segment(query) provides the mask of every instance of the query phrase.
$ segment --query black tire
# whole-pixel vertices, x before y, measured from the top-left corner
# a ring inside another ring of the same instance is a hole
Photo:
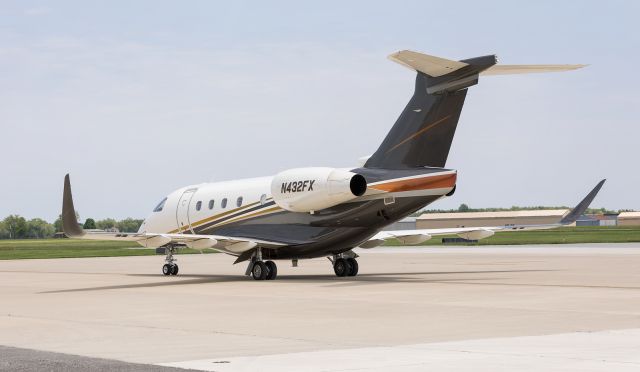
[[[268,270],[264,262],[260,261],[254,263],[251,274],[254,280],[264,280],[268,274]]]
[[[334,264],[334,271],[336,275],[336,276],[341,277],[347,276],[350,271],[350,267],[349,263],[346,259],[342,258],[337,258]]]
[[[354,258],[347,258],[347,260],[350,266],[350,270],[348,274],[348,276],[356,276],[358,272],[359,268],[359,266],[357,260]]]
[[[265,264],[267,268],[268,274],[267,272],[266,280],[274,280],[277,276],[277,267],[274,261],[266,261]]]
[[[175,265],[172,265],[171,275],[175,275],[174,276],[178,274],[179,268],[177,264],[173,264]]]
[[[162,268],[162,271],[163,275],[167,276],[171,274],[172,270],[170,265],[168,264],[164,264]]]

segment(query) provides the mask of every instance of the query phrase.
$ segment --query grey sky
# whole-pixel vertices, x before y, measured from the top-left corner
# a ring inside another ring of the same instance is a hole
[[[463,202],[475,207],[574,204],[602,177],[610,179],[593,206],[640,209],[638,164],[640,33],[636,24],[640,8],[637,2],[511,2],[363,2],[325,1],[304,5],[300,2],[172,2],[0,1],[0,152],[2,163],[0,217],[12,213],[54,220],[60,210],[63,176],[70,171],[78,210],[82,217],[145,217],[158,200],[174,189],[191,183],[266,175],[294,166],[355,166],[358,158],[374,152],[412,94],[414,73],[387,60],[386,55],[405,48],[449,58],[460,59],[496,53],[502,63],[588,63],[587,69],[559,74],[487,77],[470,90],[447,165],[460,171],[456,196],[431,206],[450,209]]]

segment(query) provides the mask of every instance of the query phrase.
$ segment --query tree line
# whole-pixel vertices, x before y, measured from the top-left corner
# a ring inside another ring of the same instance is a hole
[[[53,224],[39,218],[35,218],[28,220],[21,216],[17,215],[10,215],[0,221],[0,239],[23,239],[50,238],[54,236],[56,232],[63,232],[61,216],[59,216]],[[95,220],[91,218],[87,218],[82,226],[86,229],[98,229],[105,230],[114,228],[121,232],[137,232],[143,221],[142,219],[127,218],[122,220],[117,220],[110,218],[99,220]]]

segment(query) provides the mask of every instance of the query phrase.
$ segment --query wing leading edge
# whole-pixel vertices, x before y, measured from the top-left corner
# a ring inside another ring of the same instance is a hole
[[[386,231],[381,231],[372,237],[367,241],[360,245],[361,248],[373,248],[380,245],[389,240],[395,240],[408,245],[421,243],[430,239],[434,236],[450,235],[455,234],[463,238],[471,240],[480,240],[492,236],[497,232],[552,229],[572,224],[585,212],[602,187],[606,180],[601,180],[581,202],[559,221],[553,224],[523,225],[492,226],[482,227],[448,228]]]

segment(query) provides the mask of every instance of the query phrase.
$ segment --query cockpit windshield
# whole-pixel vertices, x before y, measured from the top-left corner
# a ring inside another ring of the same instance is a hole
[[[158,212],[162,211],[165,204],[167,200],[167,197],[166,197],[154,208],[153,212]]]

